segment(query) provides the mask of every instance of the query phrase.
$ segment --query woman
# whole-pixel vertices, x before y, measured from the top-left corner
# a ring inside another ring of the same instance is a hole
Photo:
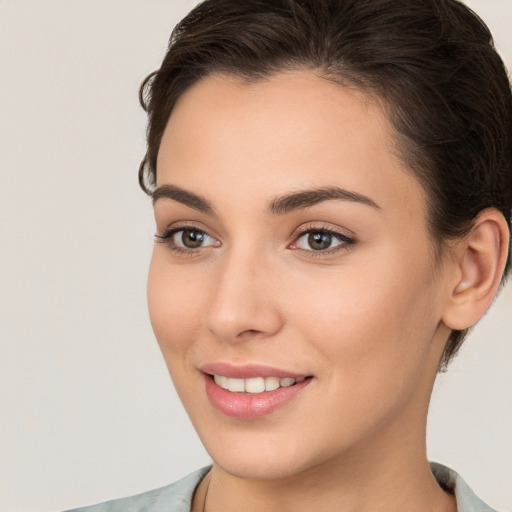
[[[140,184],[153,200],[157,231],[148,287],[150,318],[173,382],[213,464],[168,487],[86,509],[92,511],[135,510],[172,511],[333,510],[489,511],[454,471],[426,460],[425,434],[428,405],[437,371],[446,368],[462,343],[466,333],[488,309],[510,266],[510,227],[512,207],[512,98],[506,72],[483,22],[456,0],[243,0],[210,0],[199,5],[176,28],[162,66],[146,80],[141,92],[149,117],[147,154],[140,168]]]

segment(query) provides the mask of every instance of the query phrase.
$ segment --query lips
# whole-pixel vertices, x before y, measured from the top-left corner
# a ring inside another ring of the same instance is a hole
[[[223,363],[216,363],[200,367],[205,379],[206,393],[212,405],[223,414],[230,417],[249,420],[261,418],[292,402],[312,381],[312,376],[257,365],[235,366]]]
[[[308,373],[300,373],[269,366],[252,364],[240,365],[231,365],[233,364],[218,362],[220,363],[211,363],[203,365],[199,368],[202,372],[211,375],[218,375],[225,376],[229,378],[239,378],[246,379],[254,377],[266,377],[293,378],[295,379],[308,376]]]

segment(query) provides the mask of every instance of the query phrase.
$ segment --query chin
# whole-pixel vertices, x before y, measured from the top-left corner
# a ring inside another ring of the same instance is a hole
[[[215,464],[228,474],[238,478],[256,480],[277,480],[286,479],[294,476],[306,470],[307,466],[303,467],[297,460],[279,460],[260,457],[243,456],[241,457],[221,457],[217,460],[213,459]]]
[[[333,454],[324,453],[320,445],[317,450],[311,450],[315,444],[313,440],[306,441],[295,437],[288,432],[278,434],[274,433],[254,432],[249,435],[242,436],[231,433],[224,432],[224,434],[214,436],[210,433],[202,439],[204,445],[215,464],[225,472],[238,478],[262,480],[271,479],[285,479],[304,472],[327,461]]]

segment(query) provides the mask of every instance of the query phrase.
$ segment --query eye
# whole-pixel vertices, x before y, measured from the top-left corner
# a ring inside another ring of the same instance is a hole
[[[204,232],[196,229],[183,229],[175,232],[172,238],[173,242],[178,246],[190,249],[196,249],[203,246],[203,244],[207,243],[211,237]]]
[[[329,228],[318,228],[314,229],[308,229],[300,233],[290,248],[319,253],[328,253],[347,248],[355,243],[355,240],[343,234]]]
[[[193,227],[180,227],[178,228],[170,229],[162,235],[155,235],[158,240],[162,243],[167,243],[171,249],[179,252],[192,251],[211,246],[219,245],[219,242],[204,231]]]

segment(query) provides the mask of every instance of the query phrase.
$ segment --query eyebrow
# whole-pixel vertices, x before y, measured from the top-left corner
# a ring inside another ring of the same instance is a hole
[[[164,198],[173,200],[181,203],[189,207],[209,215],[213,215],[215,213],[212,204],[203,197],[174,185],[164,185],[157,188],[151,195],[153,205],[160,199]]]
[[[269,213],[276,215],[282,215],[296,210],[310,207],[322,202],[332,200],[340,200],[353,202],[369,206],[380,211],[381,208],[375,201],[364,195],[337,187],[322,187],[324,188],[309,189],[288,194],[274,198],[270,203],[268,209]],[[214,215],[215,211],[212,204],[203,197],[199,195],[181,188],[175,185],[164,185],[157,188],[151,195],[153,205],[160,199],[164,198],[173,200],[181,203],[189,207],[209,215]]]
[[[301,191],[276,198],[271,201],[269,208],[269,212],[276,215],[280,215],[288,213],[295,210],[310,207],[322,202],[332,200],[340,200],[353,202],[365,205],[380,210],[381,208],[375,201],[368,197],[358,193],[345,190],[338,187],[324,187],[315,189]]]

